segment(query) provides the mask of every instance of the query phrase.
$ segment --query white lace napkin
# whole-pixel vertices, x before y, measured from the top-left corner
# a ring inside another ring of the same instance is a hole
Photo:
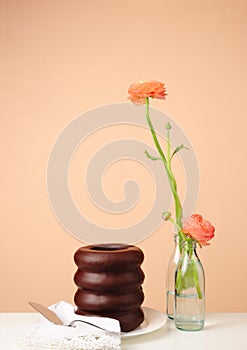
[[[74,327],[55,325],[43,317],[38,325],[31,329],[25,337],[19,338],[17,339],[16,344],[23,349],[32,350],[49,350],[53,349],[60,350],[121,350],[120,328],[119,321],[114,319],[99,317],[89,317],[77,315],[73,306],[65,301],[62,301],[50,306],[49,309],[55,312],[60,319],[66,324],[74,320],[84,320],[107,329],[109,333],[90,325],[85,324],[81,322],[77,322]]]

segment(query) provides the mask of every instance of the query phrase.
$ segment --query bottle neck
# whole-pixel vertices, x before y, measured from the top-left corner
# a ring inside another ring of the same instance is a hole
[[[180,244],[179,239],[180,238],[178,234],[177,234],[175,235],[174,236],[174,241],[175,251],[179,251],[181,255],[182,254],[189,254],[190,256],[195,255],[197,256],[197,250],[196,252],[197,246],[197,242],[191,239],[190,239],[187,241],[182,241],[180,246],[179,242]]]
[[[196,249],[197,247],[197,242],[193,240],[190,240],[183,242],[182,247],[183,254],[184,256],[188,255],[190,258],[194,256],[194,257],[198,258]]]
[[[193,240],[188,240],[190,241],[184,241],[182,245],[184,249],[191,247],[194,249],[198,248],[197,247],[197,242]]]

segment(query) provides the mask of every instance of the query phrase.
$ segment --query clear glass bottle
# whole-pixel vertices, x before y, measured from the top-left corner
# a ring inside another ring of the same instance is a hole
[[[180,257],[179,242],[178,235],[174,235],[174,248],[172,253],[169,259],[167,267],[166,284],[166,311],[168,318],[173,319],[174,319],[175,294],[175,274]]]
[[[197,331],[203,329],[205,320],[205,279],[204,270],[196,251],[196,242],[191,240],[188,242],[183,242],[183,250],[176,270],[175,279],[175,304],[174,319],[176,328],[186,331]]]

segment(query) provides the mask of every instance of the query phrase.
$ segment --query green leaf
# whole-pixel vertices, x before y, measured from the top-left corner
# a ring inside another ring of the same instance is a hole
[[[172,154],[171,159],[172,159],[174,155],[180,151],[181,149],[185,149],[189,150],[190,149],[186,147],[182,144],[183,145],[178,146],[174,151]]]
[[[197,273],[197,269],[196,265],[193,260],[194,259],[188,259],[187,261],[181,260],[179,266],[176,278],[176,288],[179,294],[184,290],[195,287],[196,283],[196,277],[198,280]]]
[[[154,161],[158,160],[162,160],[162,159],[158,157],[154,157],[149,154],[147,150],[144,151],[144,152],[148,158]]]

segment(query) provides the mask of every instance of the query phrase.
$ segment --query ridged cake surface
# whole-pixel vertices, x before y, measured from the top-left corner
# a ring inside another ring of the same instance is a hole
[[[79,248],[74,255],[74,259],[78,269],[75,274],[74,281],[78,288],[74,298],[77,309],[76,313],[83,315],[96,315],[118,319],[120,323],[122,332],[130,331],[138,327],[144,320],[144,315],[141,306],[144,299],[143,291],[141,286],[144,280],[144,274],[140,266],[144,259],[144,255],[141,249],[133,245],[117,244],[104,244],[100,245],[91,245]]]

